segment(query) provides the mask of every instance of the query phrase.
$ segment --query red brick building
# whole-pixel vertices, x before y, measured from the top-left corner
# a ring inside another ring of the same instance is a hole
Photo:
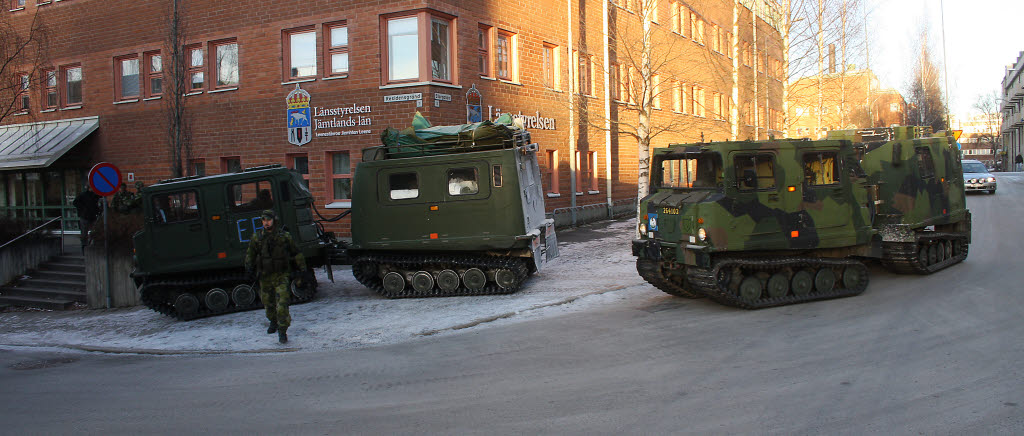
[[[633,128],[639,93],[637,51],[630,46],[642,21],[639,1],[449,1],[440,0],[223,2],[177,0],[179,20],[173,20],[172,2],[112,0],[11,0],[6,20],[26,32],[34,19],[46,26],[48,37],[46,63],[35,68],[25,65],[16,75],[27,84],[15,101],[20,110],[2,119],[0,139],[7,155],[0,154],[0,209],[9,215],[40,218],[66,210],[92,164],[104,161],[118,165],[125,179],[149,184],[173,176],[168,115],[172,106],[172,23],[180,23],[187,130],[192,149],[182,159],[185,174],[213,174],[277,162],[304,172],[323,215],[349,207],[350,181],[363,148],[380,144],[379,133],[386,127],[406,127],[418,110],[434,125],[466,123],[469,90],[479,90],[484,120],[506,113],[520,115],[540,146],[548,208],[562,224],[634,209],[637,168],[636,140],[622,133]],[[774,19],[783,13],[774,1],[729,1],[693,2],[660,0],[649,21],[658,41],[654,53],[661,61],[652,82],[654,146],[703,140],[762,139],[781,132],[782,44]],[[300,146],[289,143],[285,97],[298,86],[310,94],[310,141]],[[45,154],[36,140],[15,134],[18,129],[51,135]],[[76,120],[59,128],[57,120]],[[345,233],[347,223],[333,229]]]

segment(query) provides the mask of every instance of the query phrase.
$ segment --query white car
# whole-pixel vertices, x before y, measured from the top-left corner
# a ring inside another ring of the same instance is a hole
[[[996,179],[987,169],[984,164],[976,160],[963,160],[962,165],[964,177],[965,191],[983,191],[993,195],[996,191],[997,185]]]

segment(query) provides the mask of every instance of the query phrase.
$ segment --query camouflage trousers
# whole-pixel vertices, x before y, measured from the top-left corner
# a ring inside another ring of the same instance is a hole
[[[291,296],[289,286],[289,275],[286,273],[274,273],[261,276],[259,281],[261,298],[264,305],[267,319],[272,322],[276,322],[280,330],[285,330],[290,326],[291,320],[289,310],[289,304]]]

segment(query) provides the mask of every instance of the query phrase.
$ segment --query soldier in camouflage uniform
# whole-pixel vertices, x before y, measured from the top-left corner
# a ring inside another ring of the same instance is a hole
[[[266,333],[271,334],[277,332],[281,343],[287,342],[287,330],[290,325],[289,303],[290,299],[289,279],[293,264],[302,272],[306,269],[304,257],[289,233],[282,229],[273,210],[265,210],[262,214],[263,230],[257,233],[250,242],[245,261],[247,271],[258,271],[261,298],[265,306],[266,316],[271,323]],[[297,286],[302,284],[298,281]]]

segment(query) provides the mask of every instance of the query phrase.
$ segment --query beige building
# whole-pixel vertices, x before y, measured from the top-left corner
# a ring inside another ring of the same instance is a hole
[[[999,145],[1001,114],[996,113],[992,114],[978,114],[962,119],[954,118],[951,123],[954,130],[963,130],[958,142],[961,144],[962,158],[978,160],[990,167],[996,167]]]
[[[1001,108],[1002,116],[1001,132],[1002,136],[1002,155],[1006,156],[1006,161],[1016,165],[1003,167],[1009,169],[1022,170],[1022,166],[1017,159],[1024,154],[1024,50],[1019,55],[1015,63],[1007,67],[1001,88],[1002,94],[1002,104]]]
[[[788,113],[786,124],[788,135],[792,137],[817,139],[825,136],[829,130],[852,128],[879,127],[904,124],[907,105],[901,94],[893,89],[883,89],[876,75],[869,69],[850,70],[845,73],[830,73],[798,79],[790,85],[788,97]]]

